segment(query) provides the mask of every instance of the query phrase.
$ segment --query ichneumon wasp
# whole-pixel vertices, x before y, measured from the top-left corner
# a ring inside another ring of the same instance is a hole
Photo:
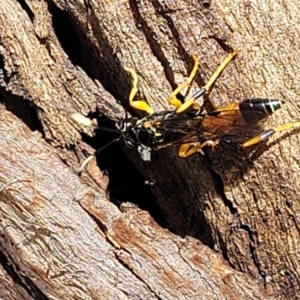
[[[137,147],[139,154],[144,161],[150,161],[151,154],[151,150],[157,150],[172,146],[179,146],[179,150],[178,155],[183,158],[187,157],[197,152],[202,152],[202,148],[206,146],[214,147],[221,141],[238,142],[242,148],[246,148],[266,140],[275,133],[281,131],[294,127],[300,127],[300,122],[290,123],[279,126],[275,128],[265,129],[262,126],[269,116],[282,106],[282,101],[271,99],[247,99],[240,102],[234,102],[227,106],[218,108],[210,112],[203,112],[195,101],[209,92],[212,86],[222,72],[226,67],[236,56],[238,52],[234,51],[228,55],[203,87],[189,99],[183,103],[176,97],[184,88],[189,87],[197,72],[199,64],[198,58],[193,54],[194,66],[187,80],[176,88],[170,95],[167,102],[176,109],[155,112],[144,100],[133,100],[138,90],[137,85],[138,81],[136,72],[130,68],[125,68],[130,74],[132,78],[132,86],[129,98],[129,104],[134,108],[148,113],[144,118],[140,119],[134,117],[123,120],[118,124],[118,137],[103,147],[105,147],[118,140],[123,139],[128,147]],[[80,172],[94,155],[104,148],[100,148],[81,165]]]

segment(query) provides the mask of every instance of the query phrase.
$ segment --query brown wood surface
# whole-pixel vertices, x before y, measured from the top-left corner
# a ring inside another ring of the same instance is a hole
[[[259,283],[248,276],[232,269],[221,256],[192,238],[183,239],[158,226],[148,214],[134,207],[123,207],[126,212],[121,213],[113,204],[86,185],[81,183],[79,177],[72,172],[60,161],[57,152],[44,142],[38,132],[33,133],[14,116],[2,108],[0,112],[1,118],[1,174],[1,236],[0,243],[2,252],[10,264],[3,263],[3,267],[10,271],[14,280],[19,284],[11,285],[14,294],[21,294],[22,286],[35,299],[232,299],[236,297],[242,298],[248,295],[249,299],[268,299]],[[0,293],[2,300],[7,293],[8,283]]]
[[[1,145],[0,250],[2,254],[1,282],[11,292],[11,299],[181,299],[298,299],[300,265],[298,217],[299,211],[299,172],[298,131],[279,135],[267,144],[246,155],[233,149],[220,146],[215,152],[208,150],[206,156],[196,155],[187,159],[177,158],[177,149],[168,149],[155,153],[150,166],[143,166],[135,151],[122,148],[147,180],[153,183],[152,190],[163,213],[169,231],[158,226],[148,214],[133,206],[121,211],[106,198],[106,190],[109,176],[99,170],[94,161],[80,178],[73,172],[93,149],[88,143],[95,134],[98,116],[103,116],[110,125],[124,117],[123,106],[127,108],[131,81],[123,67],[134,67],[139,77],[139,96],[145,99],[157,110],[167,109],[167,95],[186,78],[192,67],[191,53],[201,58],[201,69],[189,91],[190,95],[199,89],[226,55],[229,47],[238,50],[238,57],[224,72],[208,98],[216,107],[247,98],[275,98],[285,100],[285,105],[268,123],[268,127],[299,120],[298,44],[300,4],[296,1],[238,1],[216,0],[210,3],[197,1],[23,1],[3,0],[0,6],[0,62],[1,132],[0,141]]]

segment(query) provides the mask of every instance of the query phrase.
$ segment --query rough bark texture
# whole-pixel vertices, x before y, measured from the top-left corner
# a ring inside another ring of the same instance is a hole
[[[297,299],[300,272],[299,235],[299,161],[297,132],[285,134],[248,154],[221,146],[214,152],[207,150],[205,156],[197,155],[184,160],[177,157],[177,149],[168,149],[155,153],[150,167],[142,165],[134,151],[124,150],[149,182],[154,183],[152,189],[169,229],[181,238],[162,229],[145,213],[133,206],[122,212],[106,199],[107,176],[100,171],[94,161],[82,178],[90,187],[84,184],[66,165],[76,169],[85,156],[97,143],[90,138],[95,135],[96,119],[111,125],[125,116],[120,103],[127,108],[130,78],[124,70],[125,66],[134,68],[138,74],[140,95],[158,111],[167,108],[166,99],[177,84],[182,82],[192,68],[191,54],[195,53],[201,60],[201,69],[190,90],[191,94],[201,86],[224,57],[229,47],[238,50],[239,56],[224,72],[208,98],[216,107],[247,98],[278,98],[286,101],[285,107],[268,123],[269,127],[297,120],[299,110],[298,49],[300,4],[296,1],[238,1],[216,0],[210,3],[197,1],[24,1],[2,0],[0,7],[1,102],[5,104],[0,111],[1,120],[0,155],[2,171],[0,175],[1,189],[0,205],[1,223],[0,248],[2,255],[1,282],[12,291],[11,296],[1,295],[3,299],[270,299]],[[99,158],[113,164],[112,151],[100,152]],[[79,118],[80,114],[89,118]]]
[[[11,300],[14,292],[22,300],[22,285],[34,299],[201,299],[223,299],[244,298],[247,294],[250,299],[268,299],[260,285],[248,276],[233,270],[220,256],[191,238],[182,239],[159,227],[148,214],[135,207],[124,207],[123,214],[112,204],[89,187],[81,183],[79,178],[62,163],[53,149],[42,140],[40,134],[32,132],[15,117],[2,108],[0,112],[1,120],[1,161],[2,171],[0,177],[3,184],[1,190],[1,236],[0,240],[1,250],[10,264],[2,263],[14,278],[16,287],[9,283],[12,289]],[[4,271],[1,284],[5,286],[0,295],[4,300],[9,288],[9,284],[4,282]]]

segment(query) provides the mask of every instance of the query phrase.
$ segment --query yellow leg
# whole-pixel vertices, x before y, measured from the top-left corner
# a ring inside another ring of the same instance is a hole
[[[131,107],[147,112],[149,114],[153,114],[154,112],[154,110],[143,100],[133,100],[138,90],[137,87],[138,80],[136,72],[131,68],[127,68],[126,66],[125,70],[131,74],[132,78],[132,88],[129,97],[129,102]]]
[[[197,72],[199,66],[199,62],[198,58],[194,55],[192,55],[192,57],[194,61],[194,66],[187,80],[176,88],[170,95],[168,99],[169,104],[176,107],[177,109],[181,107],[183,105],[181,101],[177,99],[177,95],[185,88],[189,86],[193,80]]]
[[[184,144],[180,145],[179,151],[178,155],[183,158],[185,158],[195,153],[195,152],[199,152],[202,154],[204,154],[202,150],[203,147],[208,146],[215,147],[218,143],[220,141],[216,141],[208,140],[200,144]]]
[[[205,88],[206,93],[208,93],[214,83],[220,75],[230,62],[232,60],[236,57],[237,53],[238,52],[234,50],[234,51],[229,54],[224,60],[218,68],[210,78],[209,80],[203,88],[204,90]]]
[[[283,131],[292,128],[299,128],[300,126],[300,122],[296,122],[294,123],[290,123],[282,125],[279,126],[273,129],[269,129],[265,130],[260,134],[254,137],[242,144],[242,147],[245,148],[251,146],[268,139],[271,136],[277,132]]]
[[[222,72],[230,62],[237,55],[237,51],[234,51],[228,55],[214,73],[210,78],[206,85],[201,88],[192,98],[188,100],[183,104],[178,100],[177,100],[176,95],[184,88],[190,84],[189,80],[180,86],[170,95],[169,99],[172,95],[178,102],[175,103],[180,104],[178,103],[182,104],[179,106],[173,105],[177,107],[176,113],[180,113],[184,111],[194,104],[196,99],[209,92],[212,86],[215,82]],[[198,66],[198,62],[196,66],[196,61],[192,72],[189,78],[190,79],[192,75],[195,76]],[[194,61],[195,59],[193,55]],[[169,101],[171,104],[170,100]]]

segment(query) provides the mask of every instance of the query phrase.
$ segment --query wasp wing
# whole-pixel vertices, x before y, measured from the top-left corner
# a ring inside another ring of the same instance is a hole
[[[257,123],[251,123],[247,122],[238,109],[226,109],[222,110],[218,109],[218,110],[205,114],[193,116],[185,115],[175,115],[166,119],[155,121],[153,121],[153,125],[158,128],[160,132],[163,132],[164,136],[164,141],[159,148],[187,143],[202,143],[208,140],[214,140],[241,143],[259,133],[263,130],[262,125],[263,122]]]

